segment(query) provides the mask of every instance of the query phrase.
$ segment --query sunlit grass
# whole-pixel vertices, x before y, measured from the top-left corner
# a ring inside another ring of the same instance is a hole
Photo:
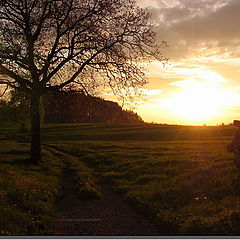
[[[93,129],[89,129],[87,141],[72,140],[78,135],[87,133],[87,128],[82,130],[80,125],[76,127],[80,130],[71,136],[67,134],[66,141],[55,145],[58,149],[71,155],[76,156],[101,175],[106,181],[110,181],[121,194],[134,203],[136,207],[149,215],[165,229],[165,234],[222,235],[235,235],[240,233],[236,219],[240,216],[240,199],[234,188],[232,183],[237,173],[232,161],[232,156],[226,152],[226,146],[234,132],[234,128],[228,127],[167,127],[147,126],[112,126],[112,128],[100,125],[99,132],[95,128],[96,135],[92,135]],[[164,141],[165,136],[169,139],[168,130],[170,137],[174,135],[176,140]],[[108,142],[106,132],[111,136]],[[140,136],[142,132],[139,141],[135,140]],[[105,141],[99,141],[100,137]],[[94,141],[95,137],[98,141]]]
[[[90,168],[82,161],[77,157],[68,154],[64,152],[58,151],[58,149],[62,149],[57,146],[53,144],[48,146],[48,149],[56,155],[64,159],[65,167],[65,171],[67,171],[71,174],[73,174],[75,183],[75,192],[81,200],[82,199],[86,199],[99,198],[102,196],[100,184],[99,186],[97,178],[95,175],[95,172]]]
[[[51,222],[53,218],[54,208],[53,204],[58,194],[59,180],[62,167],[70,169],[74,174],[77,192],[81,198],[100,197],[101,190],[98,183],[98,176],[113,184],[116,190],[135,205],[137,209],[146,213],[164,230],[164,234],[171,235],[179,234],[188,235],[239,235],[240,231],[238,227],[240,220],[240,198],[233,186],[232,182],[237,177],[237,172],[233,164],[231,154],[226,152],[226,146],[236,130],[232,127],[193,127],[146,125],[75,124],[59,124],[57,125],[44,125],[43,130],[43,160],[49,163],[38,166],[29,166],[26,161],[29,156],[28,134],[22,135],[16,131],[2,131],[0,148],[1,162],[0,173],[2,177],[0,183],[0,193],[1,203],[5,208],[0,214],[1,223],[4,227],[1,235],[28,235],[51,234]]]
[[[10,141],[5,138],[1,141],[0,150],[1,159],[0,172],[0,230],[0,235],[48,235],[54,233],[53,224],[53,219],[55,215],[54,208],[55,201],[59,194],[59,178],[61,174],[61,162],[48,152],[43,149],[43,160],[46,162],[41,165],[37,166],[29,164],[28,160],[29,156],[28,152],[29,146],[25,144],[18,143],[14,141]]]
[[[124,196],[135,203],[138,208],[148,213],[168,231],[174,232],[177,234],[195,234],[199,235],[208,234],[233,234],[238,232],[237,226],[233,224],[231,219],[234,213],[240,214],[240,199],[234,189],[232,184],[233,180],[236,176],[236,171],[231,160],[230,155],[225,152],[225,148],[226,142],[213,141],[205,142],[201,141],[171,142],[149,142],[148,143],[134,142],[123,143],[119,142],[83,142],[80,144],[71,144],[71,147],[63,146],[61,150],[71,152],[78,155],[80,159],[96,169],[107,181],[111,181],[117,190],[121,192]],[[221,226],[228,224],[224,228]]]

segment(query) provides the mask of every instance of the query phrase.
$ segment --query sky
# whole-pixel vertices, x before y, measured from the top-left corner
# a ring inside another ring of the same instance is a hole
[[[141,101],[139,101],[135,111],[147,122],[192,125],[214,125],[223,123],[227,124],[231,122],[235,119],[240,119],[240,29],[239,25],[240,21],[240,0],[137,0],[142,7],[147,7],[152,14],[152,21],[156,24],[157,37],[157,41],[167,40],[169,47],[162,50],[163,54],[170,59],[165,66],[157,61],[148,66],[147,71],[148,83],[143,90],[145,95]]]

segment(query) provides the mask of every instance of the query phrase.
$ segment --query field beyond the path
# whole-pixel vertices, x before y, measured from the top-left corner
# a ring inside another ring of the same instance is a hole
[[[226,146],[233,138],[236,128],[229,126],[212,127],[170,126],[149,124],[137,125],[97,124],[47,124],[42,127],[43,158],[45,163],[38,167],[27,164],[30,133],[21,133],[13,129],[0,129],[0,207],[5,206],[4,211],[0,211],[0,225],[5,227],[1,230],[0,235],[29,235],[54,234],[54,230],[50,231],[51,221],[54,217],[54,202],[61,194],[59,188],[59,182],[64,164],[64,155],[73,157],[77,161],[83,163],[96,174],[106,181],[111,183],[116,191],[127,199],[139,211],[143,212],[163,230],[163,235],[240,235],[240,196],[234,188],[233,182],[237,175],[237,171],[232,161],[233,155],[226,151]],[[7,223],[7,219],[13,219],[12,224]],[[35,194],[31,189],[36,189]]]

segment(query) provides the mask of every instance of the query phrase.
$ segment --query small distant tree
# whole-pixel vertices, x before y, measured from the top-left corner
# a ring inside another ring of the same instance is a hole
[[[30,100],[29,95],[24,92],[16,90],[12,90],[11,93],[11,97],[9,102],[8,103],[11,114],[10,118],[18,125],[21,131],[25,131],[27,126],[27,124],[30,120],[30,104],[31,104]]]
[[[1,122],[0,124],[3,125],[7,122],[18,126],[21,131],[26,131],[30,121],[30,104],[31,104],[30,100],[29,95],[24,92],[15,89],[10,91],[9,90],[7,98],[3,99],[0,100],[0,116]],[[43,113],[44,113],[42,103],[41,104],[40,110],[41,122],[42,122],[44,116]]]
[[[116,95],[124,89],[135,89],[142,86],[146,83],[144,72],[139,63],[143,61],[145,62],[154,57],[161,61],[163,57],[159,50],[166,45],[164,41],[161,45],[155,45],[155,35],[148,11],[137,6],[135,0],[5,0],[0,0],[0,83],[28,94],[31,102],[31,157],[32,163],[39,163],[41,159],[39,103],[41,96],[50,91],[57,91],[69,87],[81,90],[90,94],[100,86],[109,86]]]

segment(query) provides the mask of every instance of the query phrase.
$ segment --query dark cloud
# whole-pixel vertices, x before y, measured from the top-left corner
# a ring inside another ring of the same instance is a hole
[[[210,53],[211,51],[216,54],[224,54],[228,53],[229,56],[237,58],[240,57],[240,30],[239,26],[240,18],[240,0],[220,0],[216,1],[210,0],[200,0],[196,1],[190,0],[186,0],[170,1],[168,6],[165,1],[161,0],[155,7],[151,9],[153,15],[153,19],[158,25],[158,36],[159,40],[165,40],[169,43],[170,47],[166,52],[170,58],[183,58],[191,54],[196,54],[200,49],[204,48]]]
[[[185,20],[185,21],[189,19],[189,15],[190,17],[192,14],[190,9],[189,8],[185,8],[181,7],[182,8],[171,8],[165,9],[165,14],[163,15],[163,19],[166,25],[170,25],[178,22],[181,21]]]
[[[216,83],[216,91],[219,90],[221,94],[226,92],[226,101],[230,101],[228,110],[223,110],[222,113],[206,122],[208,124],[219,123],[223,122],[227,123],[239,118],[240,87],[239,83],[240,73],[240,30],[239,26],[240,18],[240,0],[138,0],[145,6],[149,7],[152,13],[153,21],[156,23],[159,42],[165,39],[170,47],[162,50],[164,55],[170,58],[169,63],[163,71],[159,68],[159,64],[153,65],[149,72],[149,85],[150,89],[162,89],[161,94],[157,95],[152,95],[148,102],[140,112],[146,120],[152,121],[154,119],[159,122],[186,123],[195,123],[197,122],[178,119],[167,110],[169,107],[166,100],[173,98],[182,92],[182,87],[200,82],[208,86]],[[155,111],[159,108],[159,114]]]
[[[203,16],[215,11],[216,11],[220,8],[228,4],[232,0],[214,0],[216,1],[210,0],[167,0],[156,0],[154,1],[149,1],[149,4],[146,5],[150,7],[150,9],[153,14],[153,19],[157,21],[159,24],[159,19],[161,20],[163,24],[171,24],[176,22],[180,22],[186,19],[190,19],[197,16]]]
[[[240,1],[236,0],[231,2],[231,4],[225,6],[216,11],[211,13],[207,15],[199,16],[192,18],[190,21],[187,19],[181,22],[179,22],[170,27],[171,31],[177,32],[183,39],[199,41],[200,40],[215,40],[220,41],[225,40],[238,40],[240,36],[240,30],[239,26],[240,18]]]

